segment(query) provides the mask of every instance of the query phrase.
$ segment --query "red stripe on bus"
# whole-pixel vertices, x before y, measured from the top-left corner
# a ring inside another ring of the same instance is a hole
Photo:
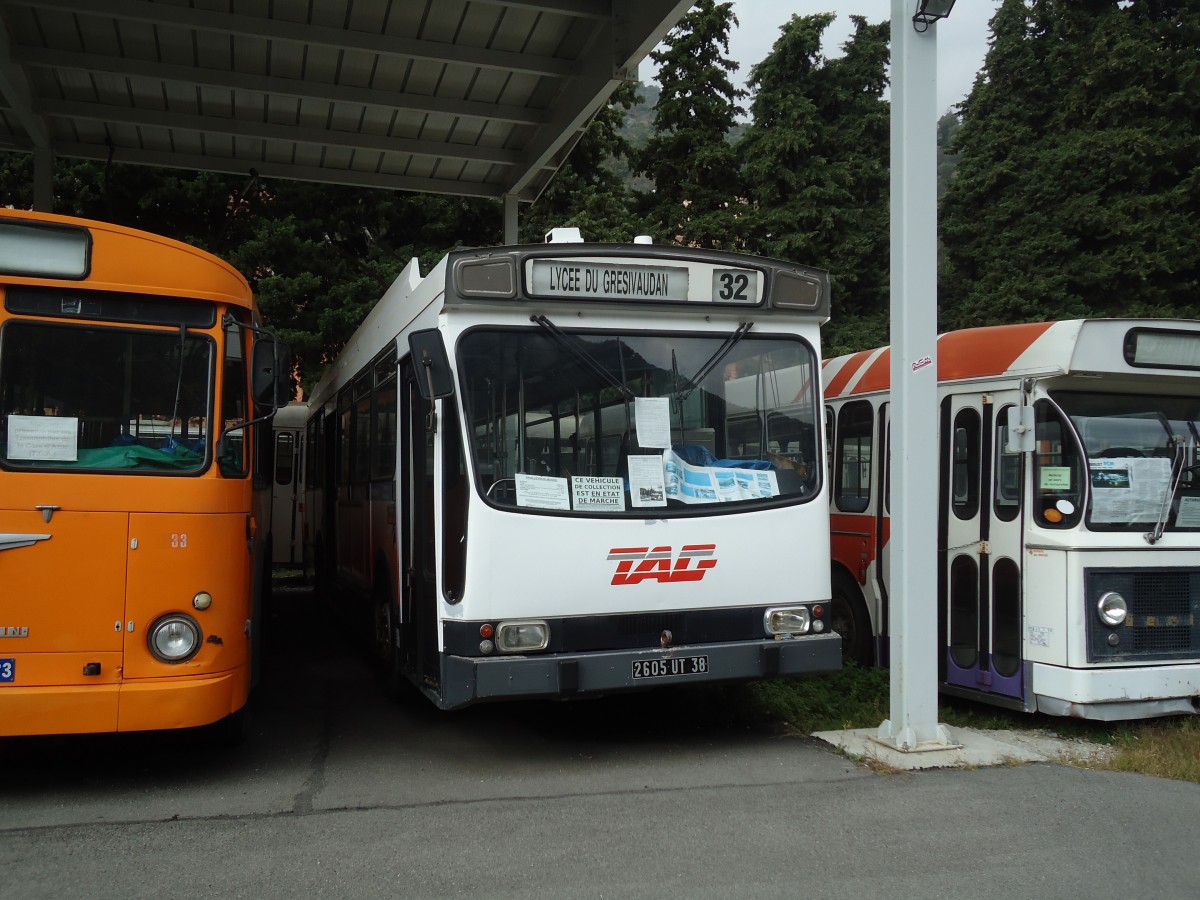
[[[938,342],[938,360],[939,380],[951,380],[1002,374],[1010,368],[1014,361],[1051,327],[1053,323],[1045,322],[985,327],[946,334]]]
[[[1052,326],[1051,322],[982,327],[947,333],[938,338],[938,382],[999,375],[1004,374],[1021,355]],[[855,395],[888,390],[890,386],[890,347],[875,359],[848,394]],[[826,397],[833,397],[843,392],[847,384],[862,365],[862,358],[872,351],[861,351],[850,358],[826,390]]]
[[[860,368],[873,351],[867,350],[853,354],[827,384],[825,390],[826,397],[836,396],[842,392],[852,377]]]

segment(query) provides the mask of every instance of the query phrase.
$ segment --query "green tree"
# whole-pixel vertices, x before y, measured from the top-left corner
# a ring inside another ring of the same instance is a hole
[[[889,248],[889,106],[882,96],[887,85],[889,23],[870,25],[862,16],[851,16],[855,28],[840,58],[828,59],[821,55],[822,38],[834,15],[794,16],[784,27],[770,54],[751,70],[750,84],[755,93],[751,109],[753,120],[739,145],[745,164],[747,248],[752,252],[828,268],[833,289],[833,314],[824,339],[830,352],[860,348],[887,340]]]
[[[635,201],[619,171],[618,162],[631,156],[631,148],[622,130],[627,111],[638,103],[636,84],[626,83],[621,85],[594,118],[538,200],[527,210],[522,211],[519,231],[523,241],[529,243],[541,242],[548,231],[555,227],[578,227],[587,241],[628,242],[643,230],[641,220],[634,208]]]
[[[941,235],[944,246],[941,323],[947,327],[1082,316],[1131,315],[1197,316],[1200,303],[1200,4],[1165,0],[1004,0],[992,22],[993,40],[981,74],[962,107],[963,125],[953,142],[961,160],[941,206]]]
[[[737,150],[728,138],[743,111],[737,102],[746,92],[734,87],[729,76],[739,65],[727,58],[730,27],[738,23],[731,3],[699,0],[664,40],[666,49],[649,54],[659,66],[660,93],[655,106],[654,133],[638,156],[638,168],[654,182],[654,189],[646,198],[648,225],[657,240],[698,247],[732,249],[737,247],[736,213],[739,195]]]
[[[268,321],[298,353],[304,385],[310,388],[409,260],[417,257],[424,274],[448,251],[459,245],[495,245],[501,240],[501,215],[496,202],[428,195],[408,194],[286,181],[270,182],[253,189],[242,211],[228,218],[217,251],[246,274]]]
[[[412,194],[238,176],[58,159],[54,172],[55,212],[112,222],[182,240],[221,256],[239,269],[251,284],[266,319],[297,352],[304,384],[310,387],[411,257],[418,257],[426,273],[444,253],[458,245],[494,245],[501,241],[501,214],[494,201]],[[0,156],[0,197],[7,205],[28,208],[32,205],[32,161],[28,154],[4,154]]]

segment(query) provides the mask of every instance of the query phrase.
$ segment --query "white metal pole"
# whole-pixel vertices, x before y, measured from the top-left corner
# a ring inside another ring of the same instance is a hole
[[[890,613],[890,717],[880,725],[876,737],[883,744],[904,751],[948,749],[957,745],[937,719],[937,678],[938,662],[936,521],[938,516],[937,367],[936,328],[937,292],[936,209],[936,22],[918,34],[912,20],[916,0],[892,0],[891,48],[891,290],[890,323],[891,346]]]

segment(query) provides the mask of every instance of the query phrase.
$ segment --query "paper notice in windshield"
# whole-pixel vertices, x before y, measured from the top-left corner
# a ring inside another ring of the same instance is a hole
[[[1040,476],[1039,481],[1039,488],[1044,491],[1071,491],[1071,467],[1043,466],[1039,469]]]
[[[571,476],[571,487],[573,506],[575,510],[601,511],[621,511],[625,509],[624,488],[623,478],[616,477]]]
[[[1195,496],[1181,497],[1176,522],[1176,527],[1187,528],[1200,527],[1200,497]]]
[[[79,420],[75,417],[9,415],[8,420],[8,438],[7,455],[9,459],[69,462],[77,461]]]
[[[1120,523],[1153,522],[1157,520],[1170,487],[1171,461],[1165,458],[1117,458],[1089,460],[1092,495],[1091,522],[1096,523]]]
[[[517,505],[522,507],[569,510],[570,506],[567,478],[521,474],[515,474]]]
[[[685,462],[671,450],[664,455],[667,497],[687,503],[727,502],[775,497],[780,493],[775,471],[720,467],[695,466]]]
[[[664,475],[663,455],[630,455],[628,459],[631,505],[635,507],[661,507],[667,505]]]
[[[643,448],[659,448],[666,449],[671,447],[669,398],[635,397],[635,425],[638,444]]]

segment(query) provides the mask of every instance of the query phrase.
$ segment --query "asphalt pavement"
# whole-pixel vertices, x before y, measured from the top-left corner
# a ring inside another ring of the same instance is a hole
[[[234,751],[214,750],[193,733],[14,740],[0,746],[0,898],[381,897],[756,897],[1193,898],[1200,894],[1195,832],[1200,821],[1200,786],[1042,761],[905,771],[862,764],[823,740],[747,724],[708,695],[673,689],[573,703],[506,703],[444,714],[417,696],[395,705],[376,687],[369,666],[314,615],[307,593],[296,592],[274,621],[267,672],[250,739]]]

